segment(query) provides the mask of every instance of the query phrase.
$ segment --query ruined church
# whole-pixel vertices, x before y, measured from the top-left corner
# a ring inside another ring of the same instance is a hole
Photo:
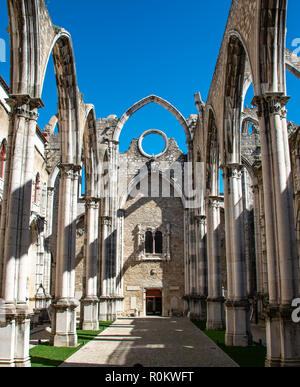
[[[73,347],[77,345],[76,327],[97,331],[100,321],[112,321],[123,317],[178,316],[205,322],[208,330],[226,330],[226,346],[248,347],[253,341],[253,333],[258,327],[265,331],[267,350],[266,366],[300,366],[300,324],[293,321],[294,301],[299,299],[300,185],[300,126],[288,120],[286,104],[290,101],[286,91],[286,70],[300,80],[300,57],[286,49],[287,0],[233,0],[207,100],[203,101],[199,92],[194,97],[197,113],[185,118],[178,108],[161,96],[150,95],[135,103],[119,118],[113,113],[106,118],[98,117],[94,106],[84,101],[78,84],[71,36],[66,30],[53,24],[43,0],[7,0],[10,42],[10,85],[0,77],[0,300],[0,366],[23,367],[30,366],[29,345],[30,329],[46,321],[51,322],[51,345],[58,347]],[[119,152],[120,136],[127,120],[150,103],[161,106],[177,119],[186,137],[187,153],[181,150],[175,140],[156,128],[141,132],[139,138],[133,138],[126,152]],[[39,111],[48,102],[41,99],[46,71],[51,54],[54,62],[58,99],[57,109],[44,129],[38,126]],[[160,154],[148,154],[143,145],[149,135],[160,136],[165,147]],[[252,107],[245,106],[245,97],[252,84],[254,91]],[[223,179],[224,193],[220,189],[220,175]]]

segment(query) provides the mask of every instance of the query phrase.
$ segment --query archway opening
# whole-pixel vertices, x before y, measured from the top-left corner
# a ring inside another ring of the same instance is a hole
[[[181,125],[175,117],[163,107],[155,103],[150,103],[134,113],[126,123],[120,135],[120,152],[126,152],[128,149],[133,138],[139,138],[142,133],[151,129],[158,129],[165,133],[168,138],[174,138],[178,146],[183,153],[187,153],[186,135]],[[150,148],[150,154],[160,154],[161,140],[153,137],[153,138],[147,139],[142,143]]]
[[[58,95],[57,92],[56,80],[54,64],[53,57],[54,56],[50,55],[45,75],[42,93],[42,100],[45,106],[39,110],[38,124],[42,131],[43,131],[48,124],[50,120],[57,112]],[[54,133],[58,134],[58,128],[56,124],[55,126]]]

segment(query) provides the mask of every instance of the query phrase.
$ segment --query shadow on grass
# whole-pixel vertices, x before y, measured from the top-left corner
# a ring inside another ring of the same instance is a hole
[[[200,329],[213,341],[229,356],[241,367],[257,367],[261,368],[265,367],[265,363],[267,352],[267,350],[264,346],[256,344],[248,347],[229,347],[225,345],[225,331],[206,331],[206,321],[193,321],[194,325]]]
[[[49,345],[49,342],[39,345],[35,347],[30,350],[31,362],[32,367],[58,367],[71,356],[76,352],[82,348],[82,347],[101,333],[113,323],[111,322],[101,322],[99,325],[99,331],[85,331],[77,330],[78,338],[78,347],[72,348],[60,348],[54,347]]]

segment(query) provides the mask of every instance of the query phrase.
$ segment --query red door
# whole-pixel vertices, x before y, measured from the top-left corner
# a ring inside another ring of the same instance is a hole
[[[154,316],[154,315],[158,316],[162,316],[162,291],[158,289],[148,289],[146,293],[146,314],[150,316]]]

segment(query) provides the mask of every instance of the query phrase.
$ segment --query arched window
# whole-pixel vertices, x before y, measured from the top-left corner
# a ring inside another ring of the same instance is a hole
[[[40,186],[39,188],[40,184],[40,177],[39,172],[36,176],[35,184],[34,195],[34,202],[36,205],[38,198],[38,193]]]
[[[152,254],[153,252],[153,235],[151,231],[147,231],[145,237],[145,246],[146,254]]]
[[[163,252],[163,237],[162,232],[158,231],[155,234],[155,253],[158,254],[162,254]]]
[[[3,179],[4,177],[5,164],[6,156],[7,145],[7,141],[4,139],[2,142],[0,152],[0,178]]]

